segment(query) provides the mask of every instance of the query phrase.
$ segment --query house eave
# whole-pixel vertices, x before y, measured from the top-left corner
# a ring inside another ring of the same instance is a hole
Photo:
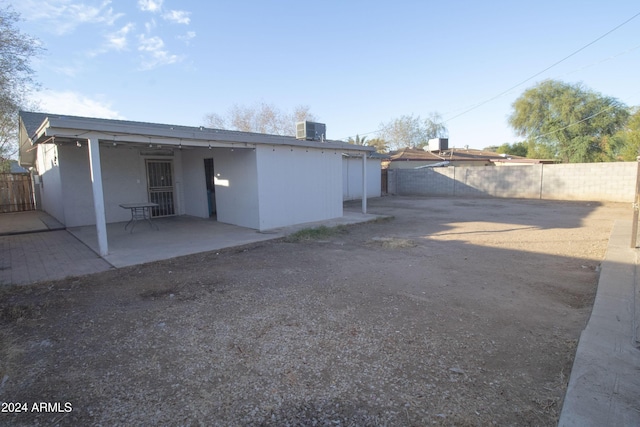
[[[375,152],[374,147],[356,146],[340,141],[318,141],[298,140],[292,137],[215,129],[202,127],[193,127],[100,119],[63,116],[61,117],[48,116],[32,137],[33,145],[46,142],[49,138],[71,140],[80,139],[85,140],[89,137],[95,137],[104,142],[147,144],[202,147],[214,146],[227,147],[255,147],[261,145],[302,147],[318,149],[333,149],[351,153]]]

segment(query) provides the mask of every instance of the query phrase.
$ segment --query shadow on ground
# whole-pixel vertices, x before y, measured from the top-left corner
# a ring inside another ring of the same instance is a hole
[[[481,199],[476,200],[385,198],[369,202],[370,212],[393,215],[394,219],[349,227],[327,238],[291,243],[279,239],[222,251],[209,252],[59,281],[3,290],[0,306],[2,400],[72,402],[72,413],[1,414],[8,424],[148,424],[281,425],[285,422],[398,425],[456,424],[479,425],[552,425],[557,423],[577,341],[589,315],[602,259],[613,221],[628,214],[623,205]]]

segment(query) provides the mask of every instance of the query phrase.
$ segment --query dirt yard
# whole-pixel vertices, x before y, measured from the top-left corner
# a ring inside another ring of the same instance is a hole
[[[369,202],[369,212],[392,215],[393,219],[338,229],[309,240],[279,240],[218,252],[212,252],[58,281],[0,290],[0,392],[2,425],[298,425],[311,426],[556,425],[579,336],[588,319],[596,290],[599,268],[614,220],[631,220],[631,205],[517,200],[384,197]]]

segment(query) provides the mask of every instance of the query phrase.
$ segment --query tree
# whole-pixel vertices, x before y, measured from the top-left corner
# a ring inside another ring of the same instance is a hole
[[[367,140],[367,145],[375,148],[377,153],[386,153],[388,150],[388,145],[386,141],[384,139],[380,138],[375,138]]]
[[[223,129],[279,135],[288,136],[296,136],[296,122],[303,121],[316,121],[315,116],[309,112],[309,106],[298,106],[290,113],[282,111],[273,105],[262,102],[249,107],[237,105],[232,106],[229,110],[226,115],[222,116],[216,113],[208,114],[205,118],[208,127]]]
[[[517,142],[512,144],[506,143],[503,144],[498,147],[496,147],[494,151],[501,154],[509,154],[523,157],[527,157],[528,151],[528,147],[527,143],[523,142]]]
[[[553,80],[546,80],[527,90],[513,103],[513,112],[509,118],[509,123],[519,136],[527,138],[529,155],[542,154],[549,154],[551,158],[557,158],[565,162],[583,162],[602,161],[606,156],[608,139],[624,126],[629,115],[626,106],[613,97],[606,97],[579,84],[570,84]]]
[[[611,139],[611,160],[628,161],[636,161],[638,155],[640,155],[640,107],[635,107],[631,112],[631,114],[625,128],[616,133]]]
[[[404,115],[387,123],[380,124],[379,137],[388,142],[389,148],[396,149],[404,147],[421,148],[427,144],[429,139],[436,138],[446,138],[448,135],[448,131],[441,118],[438,113],[432,112],[427,119],[422,120],[420,116]]]
[[[349,137],[347,142],[350,144],[363,146],[368,145],[366,142],[367,137],[365,136],[364,135],[361,139],[358,134],[356,137],[354,140],[352,137]]]
[[[427,143],[429,139],[440,138],[448,138],[448,130],[442,119],[441,115],[436,112],[431,112],[427,118],[424,121],[425,136],[427,137]]]
[[[33,77],[34,73],[30,66],[30,61],[35,55],[40,53],[41,49],[38,40],[22,33],[15,27],[20,18],[19,14],[10,6],[0,9],[0,158],[8,159],[15,156],[17,152],[17,133],[18,113],[19,109],[25,106],[28,94],[36,86]]]
[[[386,141],[380,138],[367,139],[367,136],[359,137],[359,135],[356,135],[355,139],[350,136],[347,141],[350,144],[374,147],[377,152],[381,153],[385,153],[387,150],[387,145]]]

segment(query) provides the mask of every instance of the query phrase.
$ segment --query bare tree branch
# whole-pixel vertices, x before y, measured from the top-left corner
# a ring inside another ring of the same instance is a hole
[[[233,105],[224,116],[217,113],[211,113],[205,116],[206,126],[214,128],[243,131],[288,136],[295,136],[296,129],[294,124],[299,121],[316,121],[315,117],[309,110],[309,106],[298,106],[290,113],[281,110],[272,104],[262,102],[249,106]]]

